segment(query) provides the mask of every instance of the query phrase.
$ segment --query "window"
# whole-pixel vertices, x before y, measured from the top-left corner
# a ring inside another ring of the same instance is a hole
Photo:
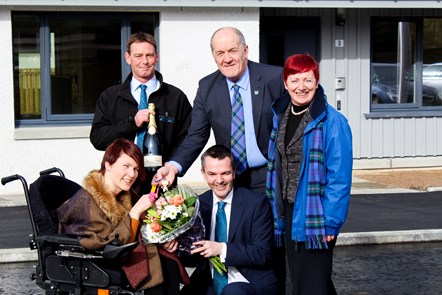
[[[390,111],[394,109],[408,111],[429,111],[442,110],[442,41],[440,37],[442,33],[442,19],[427,18],[423,19],[392,19],[373,18],[371,32],[371,111]]]
[[[154,13],[137,14],[69,13],[31,13],[17,12],[12,14],[13,40],[14,76],[14,92],[16,125],[73,124],[89,123],[92,119],[98,97],[105,88],[111,85],[119,83],[125,78],[130,71],[124,59],[125,43],[131,32],[145,31],[155,36],[158,16]]]

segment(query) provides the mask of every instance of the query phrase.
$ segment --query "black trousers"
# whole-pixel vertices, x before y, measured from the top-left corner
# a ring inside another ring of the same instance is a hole
[[[287,258],[289,267],[289,272],[292,283],[293,290],[292,294],[297,295],[309,295],[313,294],[318,295],[332,295],[337,294],[331,278],[332,273],[333,251],[336,241],[336,239],[328,244],[328,249],[320,249],[318,250],[306,249],[304,241],[297,243],[291,239],[292,224],[291,223],[293,215],[293,204],[288,204],[286,201],[285,206],[285,211],[287,220],[286,233]]]
[[[286,294],[285,289],[286,291],[286,278],[287,274],[286,267],[286,248],[284,247],[275,247],[275,245],[272,249],[272,268],[275,274],[277,279],[278,289],[278,294],[280,295],[284,295]]]

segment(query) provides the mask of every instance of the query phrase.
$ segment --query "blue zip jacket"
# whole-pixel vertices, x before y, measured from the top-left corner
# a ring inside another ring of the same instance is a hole
[[[338,236],[340,230],[346,219],[350,197],[352,177],[352,135],[347,119],[340,113],[327,103],[323,88],[319,85],[317,92],[310,108],[310,112],[311,120],[304,131],[303,144],[303,160],[301,164],[299,182],[296,194],[293,214],[291,238],[299,242],[305,241],[306,199],[307,201],[308,175],[308,160],[310,157],[310,148],[312,144],[312,130],[316,127],[319,122],[323,121],[323,140],[324,162],[326,174],[325,176],[326,182],[322,204],[324,212],[326,231],[326,235],[331,235]],[[280,153],[276,152],[275,166],[278,180],[276,184],[276,206],[277,212],[280,218],[284,216],[284,202],[282,198],[281,186],[282,180]],[[275,101],[272,108],[275,115],[279,123],[286,109],[290,103],[290,96],[286,94]]]

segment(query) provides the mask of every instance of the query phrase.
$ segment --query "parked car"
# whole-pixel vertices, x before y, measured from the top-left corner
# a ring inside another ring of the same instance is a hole
[[[442,105],[442,62],[438,63],[435,63],[424,67],[423,72],[423,85],[434,88],[436,92],[436,99],[434,103],[434,105]]]
[[[372,93],[372,103],[375,104],[400,103],[404,103],[404,101],[400,101],[397,89],[398,87],[398,68],[397,64],[389,63],[372,63],[372,85],[371,89]],[[422,88],[422,93],[423,105],[438,105],[438,92],[436,88],[423,83]],[[406,85],[405,91],[406,89],[407,94],[405,103],[410,103],[414,102],[414,77],[406,73],[404,78]]]

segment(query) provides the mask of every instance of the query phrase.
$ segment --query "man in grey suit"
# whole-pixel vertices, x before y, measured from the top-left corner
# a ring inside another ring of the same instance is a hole
[[[248,60],[248,48],[243,35],[238,29],[230,27],[223,27],[214,32],[211,39],[211,48],[218,70],[200,80],[199,85],[192,112],[191,124],[186,137],[174,153],[171,158],[157,173],[153,181],[165,178],[172,184],[177,175],[183,175],[197,158],[205,146],[210,136],[210,129],[214,132],[216,143],[221,144],[231,149],[234,149],[231,139],[232,106],[235,93],[234,87],[239,87],[239,93],[242,98],[244,113],[245,135],[245,152],[244,171],[238,170],[235,185],[246,187],[263,194],[265,193],[267,154],[269,139],[272,128],[272,115],[271,106],[274,100],[282,95],[285,91],[282,79],[282,68],[253,62]]]

